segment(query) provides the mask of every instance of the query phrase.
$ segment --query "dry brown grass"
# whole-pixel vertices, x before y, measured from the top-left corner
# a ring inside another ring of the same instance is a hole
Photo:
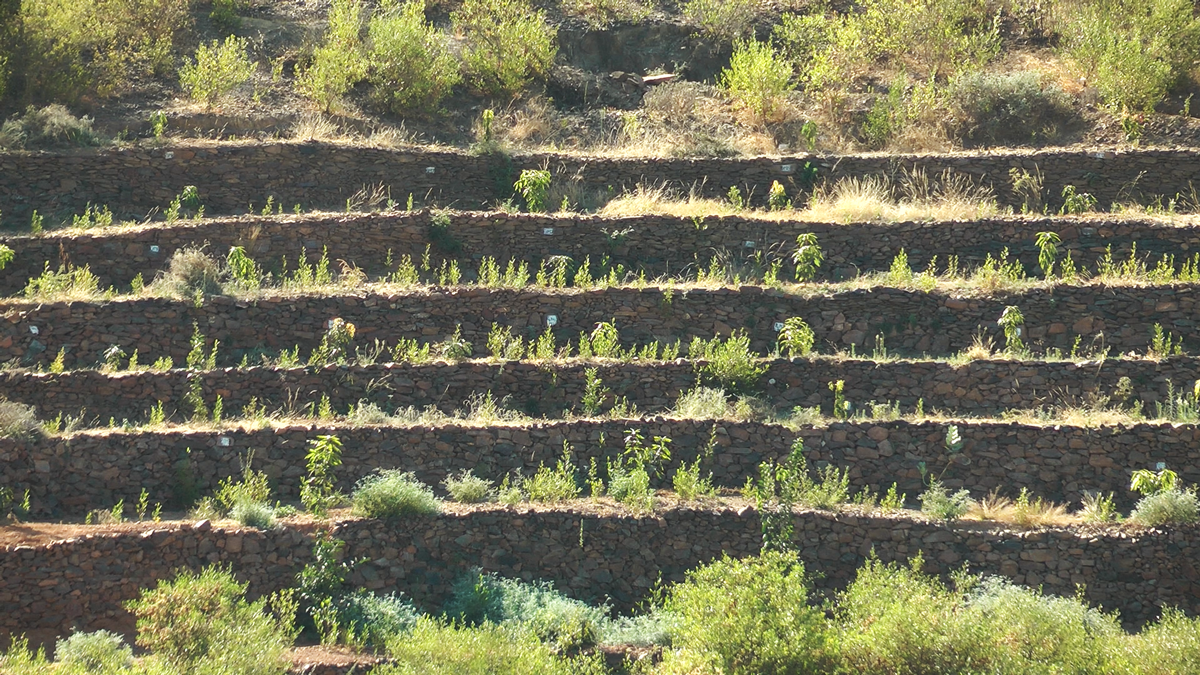
[[[361,140],[359,136],[345,132],[337,123],[325,116],[318,113],[303,113],[293,127],[291,133],[291,137],[296,140],[334,141],[351,142]]]
[[[1000,522],[1027,528],[1065,525],[1080,522],[1079,516],[1068,513],[1066,507],[1044,500],[1039,497],[1031,498],[1027,490],[1023,488],[1020,495],[1015,501],[999,495],[995,490],[982,500],[974,502],[966,517],[978,520]]]
[[[611,201],[597,213],[606,216],[628,216],[648,214],[669,215],[686,218],[739,215],[746,217],[777,221],[837,222],[841,223],[969,220],[997,214],[999,210],[989,192],[974,186],[963,178],[946,174],[938,181],[929,181],[920,173],[897,186],[883,176],[847,177],[828,187],[818,187],[806,208],[775,211],[737,208],[727,201],[699,196],[696,185],[687,194],[664,187],[640,185],[633,191]]]
[[[655,187],[639,184],[634,190],[608,202],[604,207],[597,211],[598,215],[609,217],[635,216],[649,214],[669,215],[684,218],[701,218],[709,216],[731,216],[743,213],[726,201],[700,197],[696,186],[685,195],[664,186]],[[754,212],[757,215],[770,216],[762,212]]]

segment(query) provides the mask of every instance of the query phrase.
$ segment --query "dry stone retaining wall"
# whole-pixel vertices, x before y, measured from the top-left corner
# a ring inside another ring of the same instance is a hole
[[[338,487],[348,494],[358,480],[377,469],[413,470],[419,479],[440,489],[447,476],[468,470],[497,482],[511,471],[531,476],[541,465],[553,465],[562,455],[566,442],[577,468],[621,455],[628,430],[671,438],[672,457],[665,475],[705,454],[711,443],[712,459],[705,467],[719,487],[738,488],[756,474],[760,462],[784,459],[796,438],[803,438],[810,463],[850,468],[851,486],[883,494],[894,481],[914,501],[923,488],[922,461],[953,488],[966,487],[978,499],[994,489],[1013,498],[1024,487],[1037,496],[1077,506],[1085,490],[1115,493],[1120,507],[1130,509],[1136,496],[1128,491],[1131,471],[1162,463],[1178,471],[1186,484],[1200,481],[1200,429],[1194,425],[1144,424],[1092,428],[991,423],[959,424],[964,445],[961,453],[949,457],[945,450],[946,423],[900,421],[840,423],[794,431],[782,426],[750,422],[645,419],[641,420],[581,421],[499,426],[452,424],[416,427],[363,427],[296,425],[258,430],[127,432],[89,432],[39,441],[0,441],[0,459],[6,467],[4,485],[21,494],[30,489],[34,515],[77,515],[118,503],[134,504],[144,488],[152,501],[170,505],[214,492],[220,480],[240,474],[242,461],[253,452],[253,466],[272,478],[273,497],[297,501],[309,442],[323,434],[337,435],[343,443],[343,465],[337,469]]]
[[[723,553],[741,557],[760,550],[760,523],[753,508],[671,509],[644,516],[604,515],[567,509],[548,512],[496,507],[459,514],[380,521],[341,521],[333,534],[347,542],[347,557],[371,559],[354,572],[350,582],[378,591],[402,590],[425,608],[438,610],[453,579],[474,566],[507,576],[549,580],[568,593],[591,601],[609,597],[617,608],[627,608],[646,595],[661,572],[663,582],[681,581],[686,571]],[[921,552],[931,573],[947,574],[967,563],[973,572],[998,574],[1054,594],[1073,595],[1080,586],[1087,601],[1120,611],[1123,620],[1133,625],[1154,618],[1166,606],[1176,606],[1193,615],[1200,612],[1200,579],[1194,563],[1200,553],[1196,527],[1133,531],[1112,528],[1057,529],[1017,532],[979,525],[943,525],[910,518],[809,512],[797,514],[794,541],[821,589],[843,587],[872,552],[883,561],[904,561]],[[105,628],[132,632],[133,622],[123,603],[184,567],[194,569],[213,563],[229,565],[255,596],[287,586],[311,554],[311,528],[262,531],[214,527],[206,521],[192,525],[147,526],[145,531],[81,536],[45,545],[0,548],[0,637],[24,632],[37,641],[48,641],[72,631]]]
[[[965,349],[981,334],[1006,344],[996,322],[1007,305],[1018,305],[1025,316],[1025,342],[1038,353],[1050,346],[1069,352],[1078,335],[1085,351],[1105,345],[1118,352],[1145,351],[1156,323],[1181,338],[1186,353],[1200,352],[1195,284],[1145,287],[1068,286],[987,297],[970,298],[878,287],[808,298],[754,286],[715,289],[623,288],[582,291],[497,290],[473,287],[390,294],[370,293],[329,296],[271,296],[256,301],[219,297],[197,304],[156,298],[106,302],[0,303],[0,362],[15,360],[27,365],[46,365],[65,347],[67,367],[91,367],[114,344],[130,354],[136,349],[143,364],[168,354],[179,365],[185,361],[195,325],[210,341],[219,339],[223,364],[238,363],[249,350],[262,349],[274,352],[298,345],[305,355],[318,345],[329,320],[338,316],[358,326],[357,344],[369,346],[374,339],[394,343],[399,337],[439,342],[461,326],[462,337],[474,345],[476,355],[484,352],[492,323],[511,326],[516,334],[532,338],[543,332],[549,314],[557,317],[555,332],[561,345],[604,321],[615,321],[625,345],[682,340],[685,349],[691,339],[747,329],[754,350],[764,354],[775,348],[777,323],[794,316],[803,317],[814,330],[819,351],[842,348],[870,349],[880,333],[893,354],[946,355]]]
[[[569,256],[577,265],[587,258],[594,274],[603,257],[648,276],[693,274],[718,254],[748,259],[760,250],[785,262],[783,277],[794,278],[789,255],[799,233],[816,233],[826,257],[821,279],[848,279],[860,273],[887,270],[896,254],[903,248],[913,269],[924,270],[934,256],[944,270],[949,255],[958,255],[961,270],[977,267],[990,255],[1000,259],[1004,249],[1021,261],[1030,275],[1040,276],[1035,235],[1044,230],[1060,234],[1059,255],[1069,252],[1080,269],[1093,269],[1110,244],[1117,261],[1124,260],[1135,243],[1140,256],[1174,255],[1177,266],[1200,248],[1200,228],[1124,218],[1083,219],[998,217],[973,221],[839,224],[774,222],[738,217],[706,217],[698,228],[692,219],[660,216],[617,218],[467,212],[449,214],[448,234],[462,245],[453,255],[433,245],[429,251],[435,268],[446,258],[458,260],[466,279],[473,279],[483,256],[526,261],[535,269],[550,256]],[[326,247],[331,260],[346,260],[373,275],[385,275],[407,254],[418,264],[430,243],[431,213],[418,212],[385,214],[330,214],[266,217],[254,215],[167,226],[144,226],[104,232],[61,231],[38,237],[11,237],[4,240],[16,255],[0,277],[0,293],[20,294],[29,279],[42,274],[44,264],[88,266],[101,285],[126,290],[138,273],[148,282],[167,266],[176,249],[204,246],[213,257],[223,257],[231,246],[243,246],[264,268],[278,272],[284,257],[294,262],[302,249],[310,259],[318,259]]]
[[[8,399],[35,406],[41,419],[81,415],[86,422],[116,420],[145,421],[152,406],[161,401],[167,414],[180,421],[192,412],[183,399],[197,383],[210,409],[219,394],[228,416],[236,415],[253,400],[270,412],[316,406],[325,395],[339,414],[365,400],[389,412],[409,407],[433,406],[447,413],[463,409],[470,395],[490,391],[509,407],[535,415],[554,417],[570,410],[581,413],[587,369],[594,367],[604,387],[611,391],[606,407],[622,396],[644,412],[657,413],[674,407],[680,394],[698,383],[695,363],[680,360],[655,364],[598,362],[561,364],[462,362],[454,364],[388,365],[277,369],[258,367],[195,372],[181,370],[110,373],[83,370],[58,374],[0,370],[0,390]],[[913,412],[920,402],[926,411],[947,411],[966,416],[997,416],[1004,411],[1087,404],[1091,400],[1115,396],[1123,378],[1129,378],[1130,402],[1141,401],[1147,414],[1156,412],[1155,404],[1166,400],[1169,383],[1178,396],[1200,376],[1195,358],[1177,357],[1158,361],[1140,359],[1072,362],[974,361],[958,366],[936,361],[881,361],[824,358],[768,361],[755,392],[778,407],[819,407],[826,415],[832,415],[832,397],[826,383],[843,380],[845,397],[859,410],[871,403],[896,403],[905,414]]]
[[[241,213],[261,208],[270,196],[285,209],[342,208],[358,191],[381,185],[401,204],[410,192],[417,200],[471,209],[509,195],[520,170],[548,167],[559,181],[576,180],[585,188],[625,190],[641,184],[695,187],[704,195],[720,197],[735,184],[756,203],[764,201],[773,181],[780,180],[794,197],[808,188],[801,176],[805,162],[813,162],[823,180],[872,174],[897,176],[917,168],[934,177],[949,169],[995,188],[1000,203],[1018,206],[1024,202],[1011,193],[1011,169],[1040,170],[1044,178],[1044,195],[1051,208],[1057,209],[1063,187],[1072,185],[1095,196],[1102,207],[1131,196],[1187,194],[1200,176],[1200,156],[1189,150],[1082,151],[1051,150],[981,154],[804,156],[737,159],[623,159],[550,155],[480,156],[444,151],[413,152],[312,142],[282,142],[273,144],[191,144],[54,153],[12,153],[0,155],[0,209],[8,220],[25,225],[33,208],[45,214],[81,213],[87,203],[110,205],[116,212],[139,219],[152,209],[162,209],[187,185],[196,185],[209,213]]]

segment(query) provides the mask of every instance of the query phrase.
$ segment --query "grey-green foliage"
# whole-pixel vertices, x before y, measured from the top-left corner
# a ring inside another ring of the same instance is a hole
[[[447,43],[447,36],[425,20],[425,3],[411,0],[400,6],[390,6],[371,17],[368,32],[370,71],[369,78],[374,88],[374,96],[383,106],[395,112],[436,110],[442,100],[461,79],[458,60],[451,52]]]
[[[262,502],[241,501],[235,504],[229,513],[229,517],[245,526],[262,530],[273,529],[277,523],[274,509],[269,504]]]
[[[606,621],[601,627],[599,638],[600,644],[642,647],[650,647],[656,645],[668,645],[677,620],[674,614],[660,607],[655,607],[648,612],[627,617],[623,616]]]
[[[1175,525],[1195,523],[1200,518],[1200,507],[1195,490],[1172,488],[1149,494],[1138,501],[1130,517],[1133,521],[1146,526]]]
[[[430,488],[416,479],[415,474],[402,472],[397,470],[382,470],[377,473],[366,477],[359,481],[352,496],[354,514],[371,518],[392,518],[410,515],[435,514],[441,511],[441,502],[434,495]]]
[[[340,595],[333,602],[339,627],[347,631],[352,641],[373,649],[383,648],[388,641],[411,630],[421,616],[411,602],[396,594],[378,595],[364,589],[356,589]]]
[[[99,630],[92,632],[76,632],[66,638],[59,639],[55,646],[55,660],[60,663],[75,665],[90,673],[114,673],[132,666],[134,662],[131,647],[125,643],[121,635],[105,630]]]
[[[950,92],[950,102],[955,135],[974,144],[1016,144],[1051,140],[1057,137],[1062,128],[1074,120],[1076,113],[1073,100],[1057,83],[1036,72],[1018,71],[1009,73],[971,73],[953,81]]]
[[[475,625],[488,622],[525,628],[560,651],[574,650],[595,644],[600,628],[607,620],[605,608],[590,606],[583,602],[568,597],[557,591],[547,582],[526,582],[477,572],[462,577],[454,583],[445,610],[447,618]]]
[[[0,148],[44,148],[97,145],[100,141],[92,129],[93,120],[89,117],[75,117],[64,105],[52,104],[42,108],[28,107],[23,115],[14,117],[3,122],[0,126]]]
[[[33,406],[0,398],[0,438],[8,438],[24,440],[39,438],[46,433],[42,423],[37,417],[36,410]]]
[[[752,0],[687,0],[682,5],[683,16],[690,23],[709,35],[724,41],[730,41],[747,36],[752,33],[757,4]]]
[[[480,503],[490,501],[495,498],[495,492],[492,481],[476,476],[470,470],[464,469],[460,474],[448,476],[443,483],[443,485],[453,500],[462,503]]]

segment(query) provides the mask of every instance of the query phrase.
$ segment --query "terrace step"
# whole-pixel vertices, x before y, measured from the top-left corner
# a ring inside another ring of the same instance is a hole
[[[29,489],[34,516],[78,516],[95,509],[109,509],[120,500],[131,507],[146,490],[150,501],[171,505],[215,492],[220,481],[240,474],[243,460],[252,454],[252,467],[270,476],[274,498],[298,502],[308,446],[320,435],[336,435],[343,444],[343,464],[335,471],[339,489],[349,494],[356,482],[380,468],[410,471],[444,495],[443,480],[466,470],[496,483],[513,471],[530,477],[542,466],[553,466],[567,451],[580,476],[594,460],[602,477],[608,462],[624,453],[626,436],[636,430],[648,441],[657,436],[670,438],[671,457],[656,485],[669,488],[677,468],[707,456],[703,469],[718,487],[736,489],[758,475],[760,463],[782,461],[801,438],[810,466],[847,468],[853,493],[867,488],[881,495],[895,482],[914,504],[928,481],[921,466],[953,488],[967,488],[977,500],[994,491],[1014,499],[1023,488],[1034,496],[1069,505],[1076,511],[1085,491],[1113,493],[1121,509],[1130,510],[1136,498],[1128,489],[1131,471],[1163,465],[1175,469],[1186,484],[1200,483],[1200,427],[1194,424],[1146,423],[1093,427],[966,421],[850,421],[797,429],[757,422],[652,418],[510,423],[451,422],[406,426],[367,426],[327,422],[209,430],[92,431],[28,442],[0,441],[0,456],[5,462],[5,485],[19,495]],[[964,443],[959,452],[947,452],[945,441],[950,423],[957,427]]]
[[[503,575],[547,579],[569,594],[594,602],[608,598],[616,608],[627,609],[647,594],[661,573],[662,582],[681,582],[687,570],[723,554],[739,557],[761,550],[761,522],[754,508],[738,499],[708,506],[667,506],[647,515],[632,515],[609,506],[577,502],[553,508],[451,507],[439,516],[412,517],[391,521],[340,519],[328,525],[334,536],[347,541],[346,557],[369,559],[352,574],[349,582],[376,591],[401,591],[425,609],[439,610],[455,577],[474,567]],[[972,572],[999,575],[1053,594],[1074,595],[1079,588],[1087,601],[1120,612],[1122,620],[1133,626],[1157,617],[1163,607],[1175,606],[1194,616],[1200,609],[1200,578],[1193,562],[1200,553],[1200,526],[1137,530],[1120,527],[1050,528],[1024,531],[984,524],[930,522],[908,512],[894,515],[805,511],[796,514],[793,541],[821,591],[845,587],[868,556],[901,562],[922,553],[926,572],[945,575],[967,564]],[[195,523],[146,523],[99,534],[78,533],[57,542],[0,547],[0,595],[7,609],[0,616],[0,639],[23,633],[40,643],[76,630],[116,629],[131,633],[133,621],[123,603],[184,567],[197,570],[211,564],[229,565],[255,596],[289,586],[302,565],[309,560],[316,523],[292,523],[268,532],[203,522]]]
[[[138,424],[148,419],[150,408],[161,402],[169,418],[183,420],[193,412],[184,399],[196,385],[210,409],[220,394],[227,417],[235,417],[253,400],[268,412],[313,409],[327,396],[332,410],[340,414],[364,400],[386,411],[432,406],[448,414],[463,409],[470,396],[491,392],[497,402],[508,398],[507,406],[534,416],[557,417],[571,411],[582,415],[588,370],[594,368],[602,385],[612,392],[600,410],[607,411],[619,396],[648,414],[674,409],[680,394],[703,382],[697,374],[698,363],[680,359],[672,362],[510,362],[470,361],[447,363],[307,367],[113,372],[78,370],[59,374],[0,370],[0,392],[10,400],[35,406],[42,420],[59,416],[80,417],[87,424],[126,420]],[[926,411],[968,417],[996,417],[1008,411],[1085,406],[1116,395],[1126,377],[1130,390],[1126,406],[1140,401],[1146,414],[1156,414],[1156,405],[1187,391],[1200,372],[1200,359],[1179,356],[1161,360],[1135,359],[1076,361],[975,360],[959,365],[937,361],[874,360],[824,357],[764,360],[760,363],[767,368],[752,391],[766,402],[787,411],[796,406],[820,408],[826,415],[833,415],[829,382],[843,381],[845,398],[858,410],[866,410],[871,402],[897,405],[903,414],[913,414],[920,403]]]
[[[1024,314],[1024,342],[1037,354],[1052,348],[1067,353],[1078,337],[1085,352],[1107,347],[1122,352],[1147,349],[1156,323],[1181,338],[1185,353],[1200,353],[1196,283],[1155,286],[1065,286],[1032,289],[984,297],[961,297],[940,291],[927,293],[889,288],[862,289],[805,297],[756,286],[733,288],[625,287],[592,290],[492,289],[473,287],[436,288],[393,294],[375,291],[329,295],[271,295],[254,301],[214,296],[199,306],[194,302],[157,299],[132,299],[109,302],[0,302],[0,360],[46,366],[65,348],[69,367],[92,367],[113,344],[149,363],[165,354],[179,364],[185,361],[196,326],[210,341],[216,339],[234,364],[250,351],[287,349],[297,344],[305,354],[317,347],[331,318],[339,317],[358,326],[357,345],[369,345],[373,339],[393,343],[400,338],[440,341],[461,327],[462,337],[482,352],[493,322],[512,327],[516,334],[532,338],[543,332],[552,314],[560,346],[603,321],[615,321],[624,345],[681,340],[685,346],[694,337],[708,338],[746,328],[754,350],[765,354],[776,347],[776,325],[790,317],[803,317],[814,330],[819,351],[854,347],[869,351],[876,335],[887,336],[887,347],[893,354],[946,355],[966,349],[979,337],[1006,343],[996,322],[1008,306],[1017,305]]]
[[[933,179],[946,171],[963,174],[995,190],[999,203],[1020,208],[1024,200],[1013,192],[1009,170],[1041,171],[1049,209],[1058,210],[1064,186],[1071,185],[1094,196],[1102,208],[1129,197],[1131,184],[1146,197],[1188,195],[1200,167],[1200,157],[1193,150],[1139,149],[1116,151],[1050,150],[912,155],[883,154],[830,156],[806,155],[728,159],[605,158],[550,154],[510,155],[476,155],[452,151],[407,151],[310,141],[247,144],[182,143],[166,146],[89,150],[60,153],[12,153],[0,157],[0,209],[7,218],[26,225],[34,208],[52,216],[83,212],[86,204],[108,204],[139,220],[151,209],[162,209],[188,185],[196,186],[210,215],[254,211],[271,199],[286,210],[299,203],[305,208],[341,209],[358,194],[377,192],[403,203],[409,193],[422,202],[470,209],[511,196],[511,186],[522,170],[548,167],[558,182],[570,182],[580,190],[629,190],[640,184],[695,190],[703,196],[724,197],[730,186],[736,186],[755,203],[764,203],[773,182],[780,181],[791,196],[801,196],[811,185],[806,162],[817,170],[816,180],[833,181],[849,176],[898,176],[904,171],[923,171]]]
[[[21,294],[29,279],[41,275],[44,264],[88,266],[103,288],[126,289],[138,273],[148,282],[167,266],[175,250],[204,246],[209,254],[222,259],[231,246],[241,246],[266,269],[277,271],[284,256],[293,263],[302,250],[314,260],[327,248],[329,259],[350,262],[373,276],[387,275],[408,254],[418,265],[429,245],[434,269],[447,259],[456,260],[469,279],[484,256],[529,262],[534,270],[551,256],[568,256],[578,265],[587,257],[594,272],[604,258],[647,276],[694,274],[697,267],[706,269],[714,255],[742,262],[760,251],[785,263],[783,278],[794,278],[789,257],[799,233],[815,233],[826,257],[819,280],[836,280],[889,269],[894,256],[903,248],[913,269],[924,270],[934,255],[943,270],[949,255],[958,255],[961,270],[979,267],[988,255],[1001,259],[1003,249],[1019,259],[1030,276],[1040,276],[1035,235],[1048,230],[1060,234],[1059,256],[1069,253],[1079,269],[1094,269],[1110,244],[1115,260],[1124,260],[1134,242],[1140,256],[1174,255],[1178,264],[1189,258],[1188,251],[1200,250],[1200,225],[1115,216],[1077,217],[996,217],[967,221],[839,224],[775,221],[733,216],[696,219],[656,215],[616,218],[486,212],[450,212],[446,234],[462,246],[458,252],[446,252],[429,236],[434,214],[425,211],[359,214],[322,213],[299,216],[248,216],[97,230],[57,230],[38,237],[0,237],[16,254],[0,279],[0,296]]]

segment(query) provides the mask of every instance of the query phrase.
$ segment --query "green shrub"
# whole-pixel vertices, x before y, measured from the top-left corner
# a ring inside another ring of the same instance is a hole
[[[447,476],[443,484],[453,500],[462,503],[481,503],[491,501],[496,495],[491,481],[476,476],[469,470],[465,469],[457,476]]]
[[[236,13],[242,9],[242,0],[213,0],[212,5],[212,9],[209,15],[210,20],[219,28],[227,33],[231,33],[235,30],[241,27],[242,22],[240,16]]]
[[[1118,666],[1124,666],[1126,672],[1150,675],[1169,675],[1175,673],[1200,672],[1200,621],[1186,616],[1180,610],[1168,607],[1164,609],[1159,621],[1146,626],[1139,635],[1112,644],[1108,650],[1114,661],[1112,672],[1121,672]]]
[[[853,672],[944,673],[972,672],[1009,673],[1045,672],[1074,673],[1124,672],[1107,663],[1105,648],[1126,637],[1114,617],[1089,608],[1078,600],[1045,596],[997,578],[982,578],[956,573],[952,589],[920,571],[923,561],[918,555],[907,567],[870,560],[859,571],[856,579],[836,601],[835,621],[841,629],[846,666]]]
[[[319,517],[326,515],[329,509],[341,504],[345,498],[336,490],[334,469],[342,464],[342,445],[340,439],[333,435],[320,435],[309,441],[306,456],[307,474],[300,487],[301,500],[307,510]]]
[[[524,482],[524,488],[530,501],[537,502],[555,502],[564,501],[576,498],[580,491],[575,479],[575,469],[570,459],[567,447],[564,447],[564,455],[553,469],[541,464],[535,475]]]
[[[731,41],[745,37],[752,32],[757,6],[753,0],[687,0],[682,7],[684,18],[690,23],[698,27],[702,32],[725,41]]]
[[[257,263],[247,255],[244,248],[240,246],[233,246],[226,257],[226,266],[232,282],[236,285],[248,290],[255,290],[260,287],[263,279],[263,272]]]
[[[972,502],[968,491],[962,489],[950,495],[944,484],[937,480],[933,480],[927,490],[919,496],[922,506],[922,512],[938,520],[954,520],[965,514],[969,509]]]
[[[544,212],[547,208],[547,200],[552,176],[548,170],[536,170],[524,169],[514,184],[514,190],[522,196],[529,212]]]
[[[526,629],[561,652],[574,650],[594,644],[600,628],[607,619],[605,610],[568,597],[557,591],[548,582],[526,582],[473,571],[454,582],[445,610],[446,618],[472,625],[491,623]]]
[[[303,69],[297,66],[296,88],[300,93],[318,103],[328,113],[354,85],[367,77],[369,64],[364,55],[361,36],[363,4],[361,0],[332,0],[328,15],[328,27],[323,43],[314,50],[310,63]]]
[[[56,662],[78,666],[89,673],[114,673],[131,667],[134,662],[131,648],[126,644],[120,635],[106,630],[100,630],[92,632],[77,632],[66,638],[58,640],[55,646],[55,658]]]
[[[557,52],[555,44],[557,30],[546,23],[544,15],[540,10],[535,10],[524,0],[465,0],[459,8],[452,13],[451,20],[455,33],[466,37],[467,43],[463,55],[465,69],[471,83],[486,94],[495,96],[510,95],[519,92],[532,78],[544,76],[548,73]]]
[[[767,371],[767,366],[758,363],[759,355],[751,351],[749,338],[744,330],[739,330],[725,340],[715,337],[709,341],[696,337],[689,346],[689,358],[693,360],[702,360],[706,363],[699,367],[702,375],[710,381],[718,382],[728,390],[735,392],[744,392],[755,387],[762,374]]]
[[[101,295],[99,289],[99,278],[90,272],[90,266],[79,268],[71,266],[60,266],[58,272],[52,272],[47,262],[43,272],[39,277],[31,278],[24,289],[25,298],[49,301],[71,299],[94,299]]]
[[[30,440],[40,438],[46,434],[43,424],[37,417],[36,410],[33,406],[0,398],[0,438],[8,438],[22,440]]]
[[[706,477],[701,476],[700,467],[702,462],[698,459],[691,464],[681,464],[674,474],[672,480],[672,489],[680,499],[689,501],[698,499],[716,497],[716,489],[712,484],[712,472]]]
[[[1074,119],[1076,115],[1073,99],[1054,82],[1035,72],[1020,71],[1005,74],[974,73],[955,80],[951,88],[950,101],[956,135],[967,141],[983,144],[1015,144],[1049,140],[1057,137],[1061,127]]]
[[[375,15],[371,18],[368,31],[369,41],[370,78],[376,99],[392,112],[435,110],[442,100],[461,79],[458,60],[448,49],[446,36],[424,20],[424,2],[410,0],[403,5]]]
[[[197,49],[194,60],[188,59],[180,70],[179,75],[181,84],[193,100],[204,102],[210,108],[219,100],[246,82],[255,73],[255,67],[247,53],[247,43],[245,39],[231,35],[222,43],[214,39],[211,44],[201,44]]]
[[[674,643],[683,652],[675,657],[695,664],[698,670],[736,675],[741,673],[766,675],[807,672],[823,672],[824,667],[833,663],[833,639],[820,609],[809,606],[808,597],[810,586],[803,564],[792,554],[769,552],[740,560],[726,557],[689,572],[685,582],[672,588],[665,607],[678,618],[672,633]]]
[[[1162,525],[1171,525],[1195,523],[1200,517],[1200,505],[1195,491],[1172,488],[1152,493],[1139,500],[1129,518],[1139,524],[1150,527]]]
[[[177,0],[40,0],[36,2],[17,3],[17,30],[13,36],[4,36],[4,26],[0,25],[0,39],[12,40],[0,47],[0,53],[9,48],[9,71],[22,74],[11,82],[20,85],[9,92],[12,99],[24,101],[37,100],[75,101],[89,93],[103,97],[121,93],[138,77],[152,73],[163,77],[174,64],[174,38],[191,20],[190,3]],[[4,10],[0,10],[0,20],[2,24]]]
[[[215,493],[214,500],[221,513],[231,513],[235,507],[241,504],[266,504],[270,497],[270,491],[269,480],[266,473],[252,470],[253,452],[249,452],[242,462],[242,475],[240,480],[236,480],[231,476],[221,480]]]
[[[1088,83],[1096,87],[1105,101],[1113,106],[1150,111],[1162,100],[1168,90],[1193,68],[1195,61],[1200,55],[1200,19],[1194,18],[1194,9],[1190,0],[1149,0],[1142,2],[1127,0],[1087,0],[1070,4],[1068,11],[1060,11],[1055,22],[1060,35],[1063,51],[1072,59]]]
[[[793,64],[775,50],[771,43],[749,39],[735,43],[729,66],[719,75],[718,84],[728,95],[751,112],[758,119],[764,121],[773,117],[786,93],[796,88],[792,78],[794,70]]]
[[[796,269],[796,279],[798,282],[813,281],[824,259],[823,254],[815,233],[804,233],[797,236],[797,247],[792,254],[792,259]]]
[[[352,497],[354,514],[370,518],[393,518],[409,515],[423,515],[440,513],[441,504],[429,487],[418,481],[413,473],[404,473],[397,470],[381,470],[376,474],[362,478],[356,487]]]
[[[785,320],[778,336],[778,344],[780,352],[785,352],[790,359],[798,356],[806,356],[810,354],[815,341],[815,334],[806,322],[801,317],[792,317]]]
[[[181,672],[190,675],[282,675],[288,668],[287,653],[291,643],[290,616],[284,623],[267,614],[265,600],[249,602],[244,599],[246,585],[237,582],[229,573],[210,566],[199,573],[182,571],[172,581],[162,581],[154,589],[145,591],[129,605],[137,620],[137,644],[150,650]]]
[[[443,623],[424,616],[407,635],[388,641],[388,651],[393,660],[392,664],[377,667],[370,672],[377,675],[600,675],[606,671],[599,656],[570,658],[556,655],[551,647],[539,641],[537,637],[529,632],[491,624],[474,627]]]
[[[92,119],[88,117],[77,118],[65,107],[59,104],[52,104],[42,108],[28,107],[23,115],[5,121],[0,128],[0,148],[12,149],[29,148],[44,148],[97,145],[100,141],[92,129]]]
[[[935,579],[921,573],[922,557],[916,556],[907,568],[871,559],[859,570],[856,579],[837,599],[836,622],[843,630],[842,650],[848,665],[871,672],[973,672],[977,656],[984,648],[985,636],[971,630],[956,614],[960,597]]]
[[[608,467],[609,478],[608,493],[613,499],[635,512],[651,511],[654,507],[654,492],[651,488],[649,472],[642,466],[610,463]]]

